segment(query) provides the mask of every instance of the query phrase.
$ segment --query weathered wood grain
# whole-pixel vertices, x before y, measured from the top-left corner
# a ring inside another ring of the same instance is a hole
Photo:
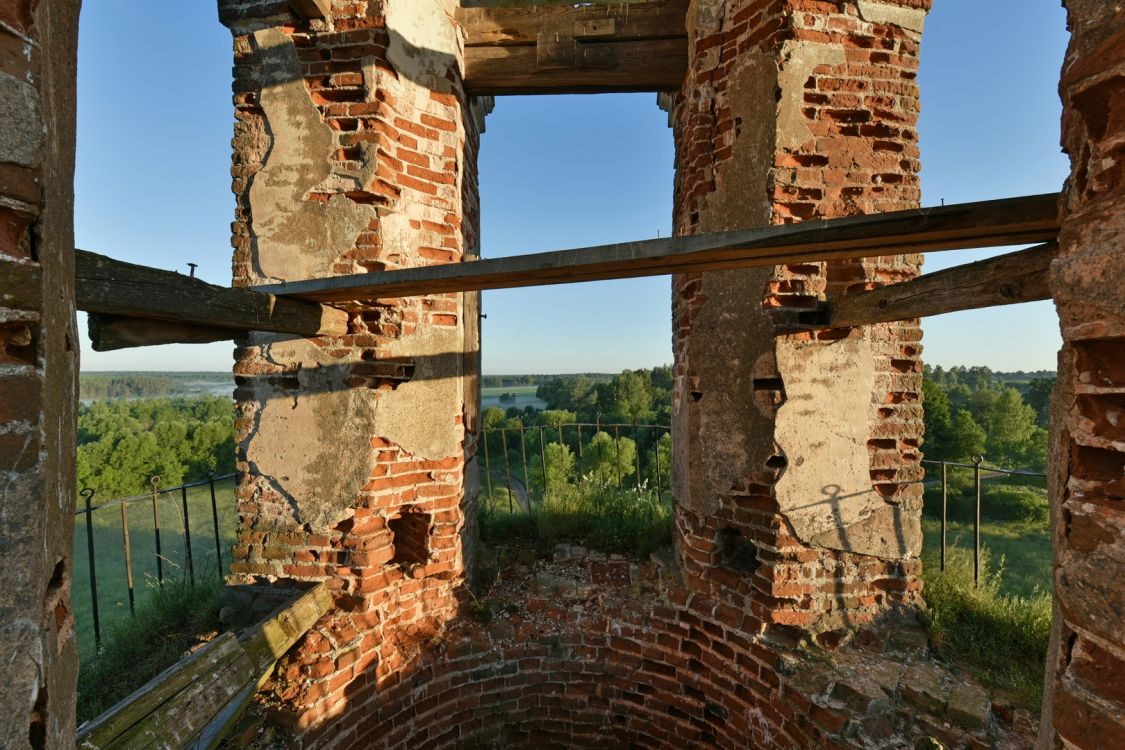
[[[515,256],[392,271],[290,282],[257,287],[259,291],[323,302],[382,299],[406,296],[555,284],[689,272],[738,269],[796,263],[968,248],[1013,245],[1054,240],[1058,232],[1057,194],[1040,195],[760,228]]]
[[[255,330],[297,334],[307,336],[344,334],[347,329],[347,313],[319,304],[277,298],[265,293],[247,289],[220,287],[178,273],[123,262],[90,252],[77,250],[75,275],[77,308],[87,312],[113,316],[163,320],[182,325],[192,325],[243,331]]]
[[[483,46],[536,46],[538,34],[546,30],[569,30],[576,39],[611,39],[615,41],[679,38],[686,39],[686,18],[689,0],[666,0],[662,2],[628,3],[605,3],[597,5],[575,5],[463,8],[457,10],[456,19],[465,31],[467,48]]]
[[[812,328],[839,328],[923,317],[958,311],[1050,299],[1049,270],[1051,262],[1057,255],[1058,245],[1052,242],[1023,250],[923,275],[916,279],[844,296],[828,305],[826,324]]]
[[[94,351],[102,352],[135,347],[180,343],[206,343],[232,339],[241,332],[228,328],[216,328],[161,320],[103,315],[91,313],[87,318],[89,337]]]
[[[332,605],[332,594],[322,582],[238,637],[231,633],[222,634],[150,681],[100,716],[78,729],[77,748],[88,750],[136,750],[142,748],[214,748],[237,719],[246,704],[270,673],[275,663]]]

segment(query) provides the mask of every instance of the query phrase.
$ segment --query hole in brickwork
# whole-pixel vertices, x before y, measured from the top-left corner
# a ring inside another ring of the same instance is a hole
[[[28,740],[29,746],[35,750],[44,750],[47,746],[46,740],[47,730],[47,714],[48,692],[45,686],[41,686],[30,717]]]
[[[397,517],[390,520],[388,524],[392,534],[392,542],[394,550],[391,563],[406,567],[427,564],[429,557],[429,544],[430,522],[429,515],[408,507]]]
[[[1072,474],[1083,481],[1105,483],[1107,489],[1116,488],[1113,495],[1119,499],[1125,492],[1125,481],[1121,480],[1125,472],[1125,453],[1107,449],[1100,449],[1087,446],[1075,445],[1072,458]]]
[[[1125,387],[1125,341],[1118,339],[1107,339],[1086,342],[1076,345],[1076,365],[1078,381],[1085,385],[1100,387]]]
[[[751,540],[747,539],[741,531],[735,528],[728,527],[721,530],[719,534],[719,547],[721,564],[728,569],[742,573],[753,573],[759,566],[759,561],[757,557],[757,547]]]

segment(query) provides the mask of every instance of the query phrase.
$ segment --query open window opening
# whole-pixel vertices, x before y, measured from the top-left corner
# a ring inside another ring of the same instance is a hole
[[[429,540],[431,527],[430,515],[416,509],[409,505],[401,514],[387,522],[391,532],[394,551],[391,564],[406,568],[426,564],[430,556]]]

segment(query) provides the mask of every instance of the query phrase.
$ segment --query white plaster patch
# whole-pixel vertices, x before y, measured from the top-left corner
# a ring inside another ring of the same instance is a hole
[[[777,119],[777,145],[779,149],[798,150],[813,138],[806,115],[801,111],[804,106],[804,85],[817,67],[823,65],[834,66],[843,65],[846,61],[845,51],[841,46],[806,42],[786,41],[783,46],[778,76],[778,85],[781,90],[781,98],[778,104]]]
[[[894,511],[874,488],[869,473],[870,402],[875,383],[875,366],[871,342],[866,339],[848,339],[830,343],[778,341],[777,368],[785,385],[786,400],[776,414],[775,439],[788,463],[775,488],[780,511],[789,519],[798,538],[807,543],[889,558],[900,557],[914,549],[914,532],[895,528]]]
[[[856,0],[857,9],[861,18],[865,21],[872,23],[880,23],[894,25],[921,34],[924,29],[926,10],[906,7],[867,0]]]
[[[374,207],[357,203],[340,194],[333,194],[327,203],[308,200],[309,190],[356,183],[353,176],[333,174],[330,166],[335,140],[330,127],[324,123],[303,82],[293,42],[277,28],[256,31],[253,37],[263,59],[264,84],[259,98],[269,126],[271,144],[262,166],[251,182],[249,197],[256,247],[256,268],[267,280],[291,280],[329,276],[333,263],[350,249],[375,215]]]
[[[410,2],[393,2],[385,5],[386,24],[390,39],[387,54],[388,59],[398,73],[425,87],[440,90],[449,89],[449,84],[445,76],[450,67],[460,63],[458,27],[449,21],[457,4],[455,0],[410,0]]]

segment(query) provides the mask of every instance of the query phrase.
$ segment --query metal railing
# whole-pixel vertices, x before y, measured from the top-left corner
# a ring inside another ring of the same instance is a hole
[[[193,587],[196,580],[195,559],[193,554],[188,492],[192,488],[207,486],[209,490],[217,570],[221,576],[223,569],[223,556],[215,482],[235,477],[234,473],[217,476],[212,472],[204,479],[163,489],[159,488],[160,476],[150,478],[151,491],[147,494],[110,500],[99,504],[94,503],[95,489],[83,488],[79,493],[83,499],[83,506],[76,510],[75,517],[85,515],[88,569],[92,609],[91,613],[96,649],[101,649],[101,622],[97,578],[97,560],[93,516],[95,512],[119,507],[122,536],[123,562],[130,614],[136,615],[136,594],[134,582],[133,545],[129,522],[129,507],[135,504],[149,503],[151,507],[153,547],[158,585],[163,585],[165,578],[164,564],[168,560],[163,550],[160,500],[162,495],[171,496],[179,492],[181,504],[180,516],[185,565],[188,580]]]
[[[973,455],[970,464],[948,461],[924,460],[920,463],[941,467],[940,561],[940,569],[944,572],[946,567],[948,516],[948,471],[950,467],[971,469],[973,473],[974,506],[973,519],[973,578],[975,584],[979,584],[981,539],[981,487],[984,474],[995,475],[1038,477],[1045,478],[1048,474],[1024,469],[1008,469],[983,465],[984,457],[980,455]]]
[[[669,466],[661,467],[660,438],[671,431],[671,426],[639,423],[602,423],[598,422],[576,422],[553,425],[540,425],[482,428],[478,453],[482,461],[488,497],[493,497],[493,472],[501,474],[508,493],[509,511],[516,512],[514,497],[526,496],[528,511],[533,498],[532,475],[529,469],[528,452],[530,447],[533,462],[537,450],[544,485],[536,488],[540,499],[549,489],[547,446],[552,443],[572,448],[578,475],[583,476],[592,467],[585,454],[588,444],[584,440],[584,433],[590,440],[601,431],[611,436],[616,457],[613,463],[615,485],[620,489],[625,487],[627,474],[621,464],[622,437],[631,439],[636,446],[632,484],[639,490],[644,486],[645,471],[651,471],[658,499],[671,489],[665,479]],[[491,455],[499,447],[503,465]],[[518,488],[522,473],[523,492],[515,492],[513,488]],[[513,462],[518,473],[513,483]],[[490,438],[498,434],[499,441]],[[510,441],[509,433],[516,433]],[[528,439],[529,432],[534,438]]]

